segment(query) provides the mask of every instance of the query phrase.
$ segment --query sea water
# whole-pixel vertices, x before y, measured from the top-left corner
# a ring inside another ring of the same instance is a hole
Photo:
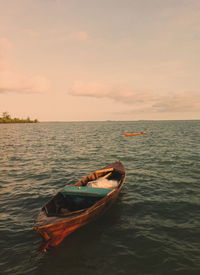
[[[147,275],[175,274],[186,275],[200,274],[200,185],[199,166],[200,121],[148,121],[116,122],[109,121],[105,122],[67,122],[28,124],[0,124],[0,274],[129,274]],[[67,184],[72,184],[94,170],[99,169],[116,160],[121,160],[127,170],[126,184],[116,203],[106,214],[92,223],[76,231],[67,238],[57,247],[52,249],[47,254],[37,254],[36,250],[42,241],[39,234],[33,231],[34,220],[42,206],[59,190]],[[124,132],[141,132],[146,131],[147,135],[142,136],[124,137]]]

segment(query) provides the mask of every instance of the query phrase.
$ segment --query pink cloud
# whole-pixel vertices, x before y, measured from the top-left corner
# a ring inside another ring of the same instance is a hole
[[[16,72],[13,68],[11,60],[11,49],[13,49],[13,45],[5,38],[1,38],[0,41],[0,92],[5,92],[9,91],[14,92],[43,92],[48,90],[50,86],[49,82],[45,77],[41,76],[30,76]]]
[[[163,100],[158,100],[153,106],[157,111],[164,112],[195,112],[200,111],[200,93],[194,92],[175,92],[170,95],[166,96]]]
[[[0,38],[0,73],[3,70],[8,69],[10,65],[10,61],[9,60],[11,53],[11,51],[13,48],[12,44],[5,38]]]
[[[152,101],[155,97],[154,93],[150,91],[134,91],[130,89],[121,87],[117,87],[110,85],[103,84],[94,82],[88,83],[77,82],[72,85],[72,86],[69,93],[72,95],[77,96],[83,96],[101,98],[108,98],[126,103],[141,102],[145,102],[148,100]]]
[[[106,98],[110,99],[132,106],[132,111],[143,112],[193,112],[200,111],[200,93],[196,92],[184,92],[162,93],[157,93],[152,91],[142,90],[132,90],[125,87],[117,87],[100,83],[89,83],[75,82],[68,93],[74,96],[90,97],[99,98]]]
[[[88,34],[86,31],[77,31],[79,32],[74,32],[69,35],[69,38],[82,41],[85,41],[89,39],[89,35]]]
[[[78,34],[79,39],[82,40],[87,40],[89,37],[90,36],[86,33],[88,32],[82,31],[81,30]]]

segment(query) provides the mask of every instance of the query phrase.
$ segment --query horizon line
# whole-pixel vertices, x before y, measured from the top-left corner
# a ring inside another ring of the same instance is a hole
[[[57,120],[53,121],[51,120],[47,120],[39,121],[40,123],[47,122],[53,122],[51,123],[56,122],[132,122],[149,121],[199,121],[200,119],[143,119],[139,120],[68,120],[70,121],[62,120]]]

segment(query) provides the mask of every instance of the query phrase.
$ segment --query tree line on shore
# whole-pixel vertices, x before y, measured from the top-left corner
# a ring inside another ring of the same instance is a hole
[[[35,123],[39,122],[37,119],[31,120],[28,116],[27,119],[13,118],[12,119],[8,112],[3,112],[2,115],[2,117],[0,117],[0,123]]]

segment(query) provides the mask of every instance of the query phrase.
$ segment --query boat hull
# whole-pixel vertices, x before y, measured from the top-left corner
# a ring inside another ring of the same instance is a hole
[[[121,183],[119,188],[115,189],[102,199],[91,207],[85,211],[78,215],[71,217],[63,218],[58,221],[57,222],[40,226],[34,226],[34,230],[41,234],[44,240],[43,244],[40,246],[39,251],[41,252],[45,252],[49,246],[56,246],[60,244],[63,240],[65,238],[79,228],[91,222],[104,213],[114,203],[118,196],[125,182],[125,178],[126,174],[124,173]]]
[[[146,132],[142,132],[140,133],[125,133],[124,136],[133,136],[144,135],[148,134]]]
[[[63,240],[65,238],[79,228],[93,221],[94,220],[106,211],[114,202],[118,196],[118,193],[115,193],[108,200],[95,207],[95,208],[87,212],[87,211],[81,215],[67,220],[64,220],[55,224],[50,225],[42,227],[36,227],[35,230],[41,234],[43,238],[48,244],[48,246],[56,246],[60,244]]]

